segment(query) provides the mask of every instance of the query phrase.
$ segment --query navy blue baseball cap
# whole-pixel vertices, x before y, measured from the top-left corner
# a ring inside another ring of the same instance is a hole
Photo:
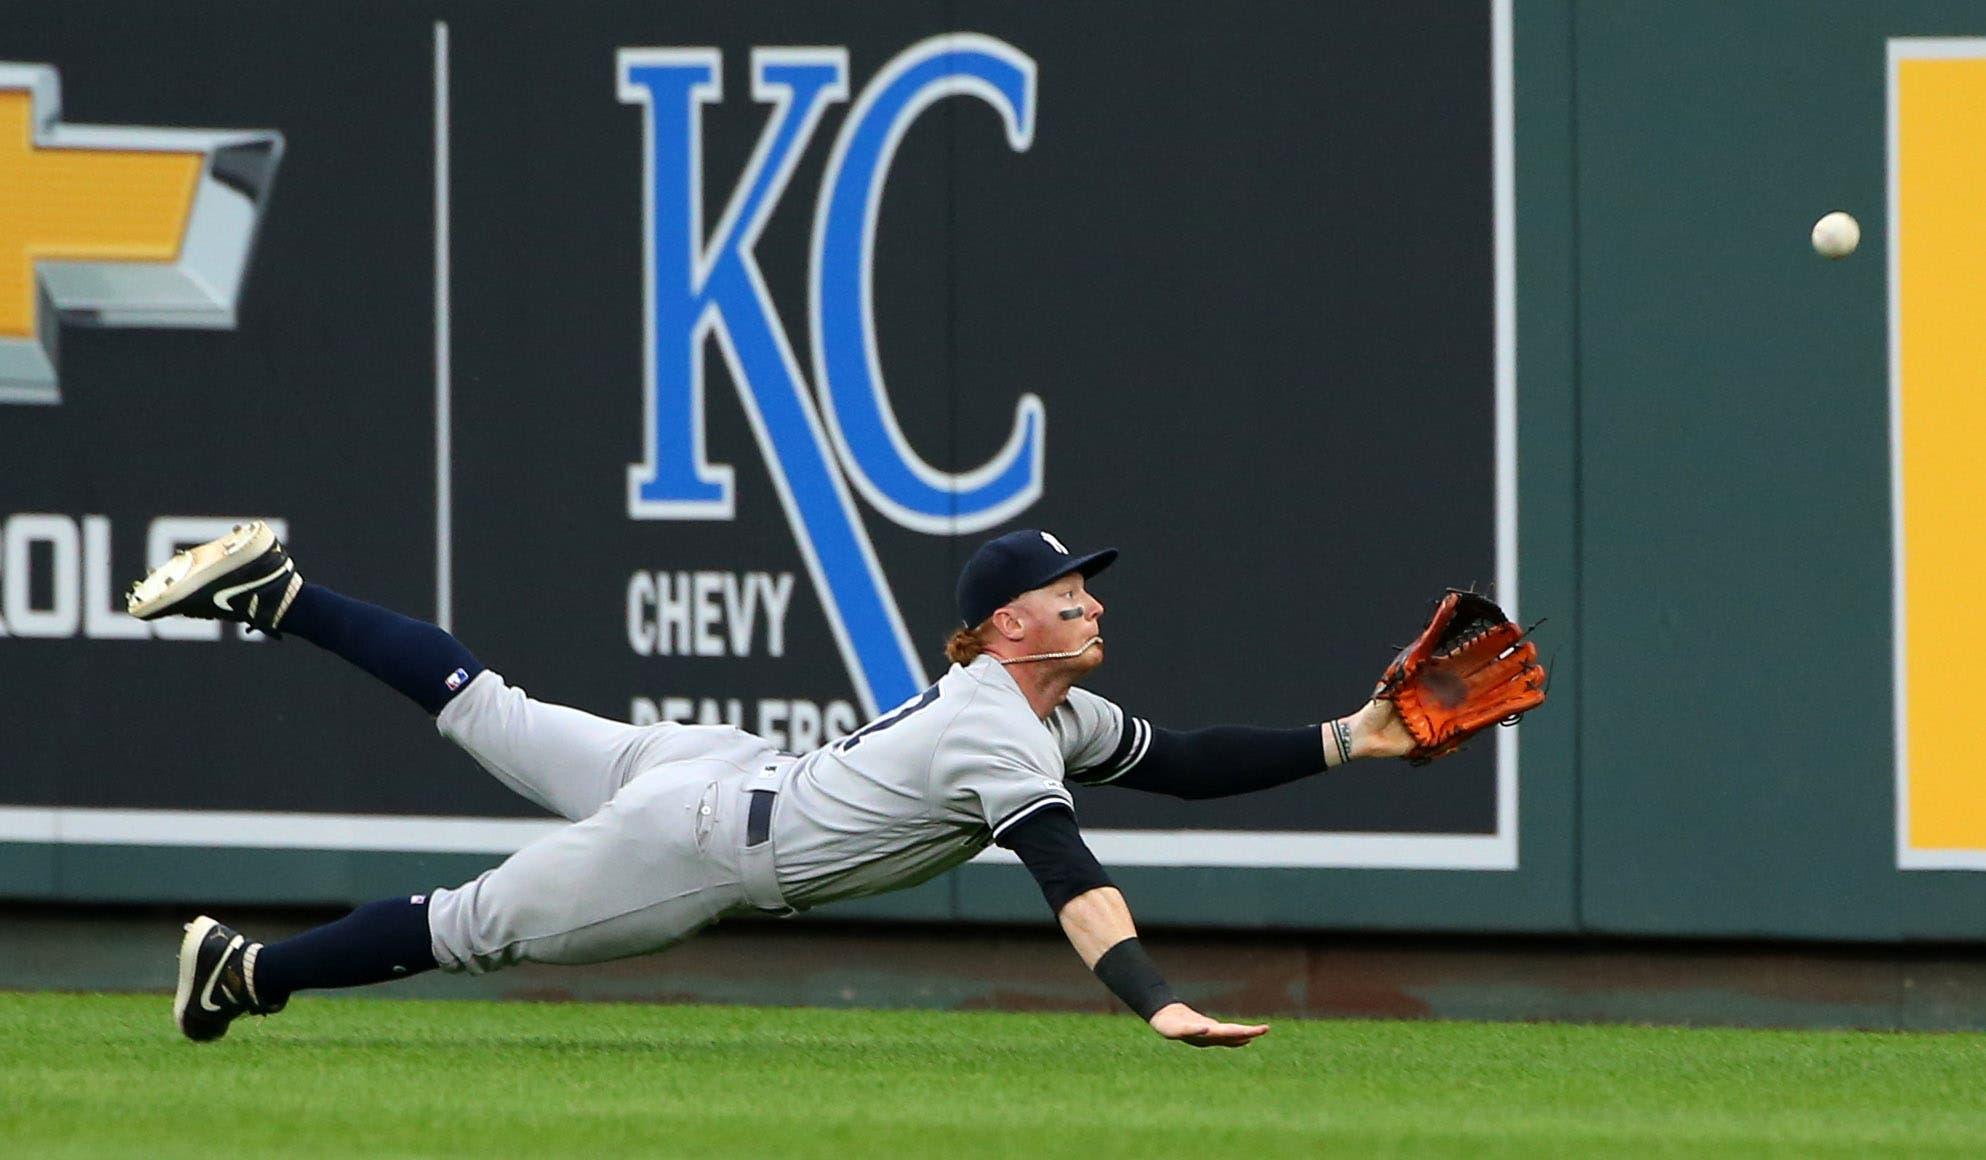
[[[1039,529],[1020,529],[981,544],[963,567],[957,583],[957,606],[964,626],[973,628],[987,619],[992,613],[1021,594],[1074,572],[1090,578],[1109,567],[1119,554],[1114,546],[1081,556],[1072,555],[1059,539]]]

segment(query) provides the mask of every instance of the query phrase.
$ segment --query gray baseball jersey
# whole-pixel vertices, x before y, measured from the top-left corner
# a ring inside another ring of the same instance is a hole
[[[587,963],[662,950],[724,915],[784,905],[804,909],[833,900],[909,887],[968,860],[1012,824],[1045,807],[1072,802],[1065,781],[1105,782],[1135,763],[1150,732],[1106,699],[1076,688],[1045,721],[1036,716],[1015,681],[993,657],[981,657],[856,733],[796,759],[757,737],[728,726],[630,725],[532,699],[491,670],[480,674],[439,714],[436,727],[505,784],[575,823],[532,843],[472,882],[434,892],[429,914],[434,953],[443,969],[481,972],[518,962]],[[754,846],[747,823],[753,793],[775,790],[769,842]]]
[[[801,758],[786,778],[773,814],[772,834],[779,882],[790,906],[801,907],[913,885],[969,860],[1009,826],[1040,809],[1059,804],[1074,808],[1064,780],[1108,779],[1104,764],[1118,746],[1125,719],[1118,705],[1077,688],[1045,721],[1037,717],[1014,679],[995,658],[983,655],[964,667],[955,665],[933,686],[860,730]]]

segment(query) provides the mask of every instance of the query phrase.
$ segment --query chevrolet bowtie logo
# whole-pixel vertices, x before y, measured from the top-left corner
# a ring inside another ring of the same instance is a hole
[[[267,130],[203,130],[59,124],[59,76],[51,66],[0,62],[0,402],[58,403],[56,354],[59,325],[233,328],[238,295],[283,144],[281,134]]]

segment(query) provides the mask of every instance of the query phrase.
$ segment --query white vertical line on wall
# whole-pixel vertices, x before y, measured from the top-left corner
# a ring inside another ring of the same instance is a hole
[[[1519,618],[1518,543],[1517,353],[1514,158],[1513,8],[1511,0],[1491,0],[1492,67],[1494,272],[1496,523],[1496,597],[1513,618]],[[1508,868],[1518,866],[1518,785],[1519,727],[1497,730],[1497,843],[1507,854]]]
[[[1899,868],[1907,868],[1910,861],[1907,707],[1906,586],[1902,465],[1900,344],[1898,96],[1898,63],[1902,48],[1895,38],[1886,44],[1886,85],[1887,303],[1892,541],[1892,628],[1894,761],[1897,856]]]
[[[434,23],[434,277],[436,512],[436,584],[435,623],[452,632],[452,449],[451,346],[449,44],[447,23]]]

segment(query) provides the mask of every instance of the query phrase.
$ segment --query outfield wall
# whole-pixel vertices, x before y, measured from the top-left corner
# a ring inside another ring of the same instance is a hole
[[[1078,799],[1087,832],[1148,921],[1230,926],[1978,940],[1986,930],[1986,800],[1937,679],[1951,665],[1921,625],[1958,611],[1941,585],[1971,554],[1965,371],[1932,303],[1976,292],[1945,265],[1893,267],[1889,206],[1920,197],[1932,256],[1970,245],[1943,197],[1968,177],[1923,160],[1986,151],[1962,44],[1889,46],[1893,37],[1986,35],[1986,17],[1955,5],[1521,3],[1252,6],[1245,16],[1189,4],[563,5],[28,5],[1,42],[0,105],[31,142],[0,157],[30,196],[0,207],[0,243],[23,237],[37,279],[0,310],[0,896],[121,901],[341,902],[462,879],[548,825],[437,740],[419,715],[307,646],[139,625],[115,612],[112,592],[163,551],[242,514],[281,518],[312,578],[444,623],[533,693],[622,718],[728,720],[802,749],[898,702],[936,674],[955,568],[980,538],[1030,524],[1126,552],[1101,583],[1112,657],[1093,687],[1165,725],[1300,721],[1348,709],[1444,582],[1491,583],[1541,630],[1555,680],[1546,710],[1440,766],[1361,769],[1254,797],[1194,806],[1105,790]],[[1025,873],[992,857],[928,886],[824,913],[1007,922],[1045,917]],[[1805,226],[1832,207],[1862,218],[1862,251],[1828,264],[1805,248]]]

